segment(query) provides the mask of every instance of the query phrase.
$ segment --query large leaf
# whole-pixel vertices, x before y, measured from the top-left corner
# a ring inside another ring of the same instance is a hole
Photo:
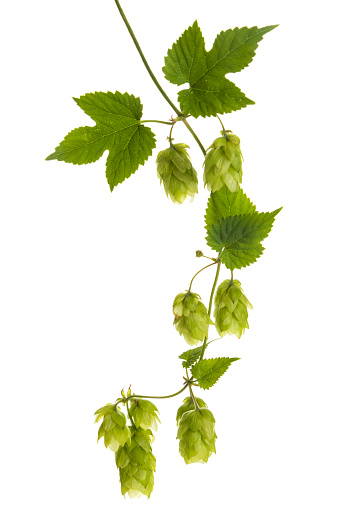
[[[245,214],[250,214],[256,211],[256,207],[255,206],[246,195],[241,188],[236,192],[231,192],[225,184],[220,190],[210,194],[206,211],[205,220],[205,226],[208,231],[211,226],[218,223],[222,218],[230,216]]]
[[[240,89],[232,82],[225,78],[225,74],[237,72],[244,68],[252,61],[257,47],[264,34],[274,29],[277,25],[268,26],[263,28],[253,27],[236,28],[221,32],[216,38],[211,51],[206,51],[205,42],[196,20],[192,26],[185,31],[168,52],[163,69],[166,78],[172,83],[178,85],[188,83],[190,87],[179,92],[178,96],[182,111],[186,115],[190,114],[195,117],[202,116],[209,116],[238,110],[254,102],[246,97]]]
[[[73,130],[68,134],[51,155],[45,159],[50,160],[57,159],[57,160],[75,164],[84,164],[96,162],[103,154],[107,149],[109,152],[106,164],[106,175],[111,191],[117,185],[133,174],[150,156],[155,145],[154,135],[150,129],[142,125],[140,121],[142,114],[142,107],[140,99],[126,93],[114,92],[96,92],[87,94],[78,99],[74,99],[80,108],[97,123],[94,127],[81,127]]]
[[[222,219],[208,230],[207,243],[210,247],[220,253],[219,256],[226,267],[232,270],[236,268],[239,269],[255,262],[264,250],[261,241],[267,237],[272,228],[276,215],[280,212],[281,208],[272,212],[264,213],[255,212],[251,214],[229,216]]]
[[[214,385],[217,381],[226,371],[232,362],[239,360],[239,358],[235,358],[221,357],[223,358],[205,359],[197,362],[191,369],[192,374],[197,380],[200,387],[204,389],[208,389]]]

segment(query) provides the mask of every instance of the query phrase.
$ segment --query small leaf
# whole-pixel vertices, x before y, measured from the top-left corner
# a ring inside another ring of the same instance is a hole
[[[199,361],[191,368],[191,372],[193,376],[197,379],[199,386],[203,389],[208,389],[214,385],[217,381],[226,371],[232,362],[239,360],[239,358],[235,358],[221,357],[223,358],[205,359]]]
[[[205,42],[196,20],[181,36],[173,45],[165,58],[165,65],[163,69],[166,78],[172,83],[178,85],[189,84],[189,88],[179,91],[178,96],[182,111],[186,115],[190,114],[195,117],[202,116],[209,116],[238,110],[254,102],[246,97],[240,89],[233,83],[225,78],[225,74],[237,72],[249,65],[253,58],[257,47],[264,34],[274,29],[277,25],[262,28],[254,27],[245,27],[232,29],[222,32],[216,37],[212,49],[208,52],[205,47]]]
[[[215,225],[211,226],[206,237],[207,243],[210,247],[220,253],[220,258],[229,270],[240,269],[253,263],[260,257],[264,250],[261,241],[267,237],[272,228],[276,216],[282,208],[280,208],[270,213],[259,213],[257,212],[250,214],[231,216],[222,219]]]
[[[210,194],[206,211],[205,220],[205,226],[208,231],[211,227],[211,226],[216,224],[223,218],[230,216],[249,214],[251,214],[256,211],[256,208],[240,187],[237,192],[231,192],[225,184],[220,190]]]
[[[151,130],[140,123],[142,112],[142,107],[140,99],[126,93],[114,92],[97,92],[86,94],[78,99],[74,99],[79,107],[97,123],[94,127],[85,126],[72,130],[46,160],[57,160],[75,164],[87,164],[97,161],[107,149],[109,152],[106,165],[106,176],[111,190],[133,174],[150,156],[155,145],[154,135]]]
[[[201,354],[202,349],[202,345],[198,347],[184,352],[178,357],[183,360],[182,364],[184,368],[188,368],[197,361]]]

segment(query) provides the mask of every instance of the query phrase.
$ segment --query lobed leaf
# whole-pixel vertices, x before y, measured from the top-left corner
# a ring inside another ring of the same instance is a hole
[[[94,127],[87,126],[78,128],[68,133],[62,142],[56,147],[55,152],[49,155],[45,160],[57,160],[75,164],[87,164],[97,161],[107,149],[109,151],[106,164],[106,176],[111,190],[133,174],[150,156],[155,145],[155,137],[151,130],[140,123],[142,112],[142,107],[140,99],[126,93],[114,92],[94,92],[74,99],[79,107],[97,123]]]
[[[202,345],[198,347],[184,352],[178,357],[183,360],[182,364],[184,368],[188,368],[198,360],[201,354],[202,349]]]
[[[233,83],[225,78],[225,74],[237,72],[249,65],[253,58],[257,47],[264,34],[274,29],[277,25],[260,28],[256,27],[246,27],[231,29],[222,32],[216,37],[212,49],[207,53],[205,46],[205,41],[196,20],[181,36],[168,51],[163,69],[166,78],[172,83],[177,85],[190,84],[189,88],[179,91],[178,96],[181,108],[185,115],[189,114],[195,117],[202,116],[209,116],[238,110],[254,102],[246,97],[240,89]]]
[[[221,189],[213,193],[211,193],[208,202],[205,217],[205,226],[208,231],[211,227],[211,226],[216,224],[223,218],[231,216],[246,214],[251,214],[256,211],[256,207],[246,195],[241,188],[236,192],[231,192],[225,184]]]

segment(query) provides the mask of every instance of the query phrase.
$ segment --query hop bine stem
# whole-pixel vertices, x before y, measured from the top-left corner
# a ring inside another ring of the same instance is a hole
[[[211,292],[210,298],[208,311],[208,315],[211,316],[211,312],[212,308],[213,298],[217,283],[220,271],[221,263],[220,259],[217,263],[217,269],[214,281]],[[202,360],[207,346],[207,336],[205,336],[200,357],[199,360]]]
[[[185,117],[182,112],[178,109],[168,96],[164,90],[159,83],[152,71],[144,55],[133,31],[120,5],[119,0],[115,0],[116,5],[123,20],[131,37],[142,60],[152,80],[164,98],[183,122],[194,138],[195,139],[204,155],[206,155],[206,152],[201,142],[198,137],[194,131],[188,123]]]

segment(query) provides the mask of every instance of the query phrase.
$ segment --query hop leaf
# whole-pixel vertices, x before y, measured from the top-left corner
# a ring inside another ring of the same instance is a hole
[[[197,379],[199,386],[203,389],[208,389],[214,385],[218,380],[226,371],[232,362],[239,360],[239,358],[232,358],[224,357],[222,358],[208,359],[204,359],[197,362],[191,369],[192,375]]]
[[[209,148],[204,161],[204,182],[208,189],[213,192],[218,191],[225,184],[231,192],[235,192],[239,190],[239,185],[242,181],[242,154],[240,148],[240,139],[235,135],[224,132],[224,136],[216,139]]]
[[[94,127],[85,126],[72,130],[46,160],[57,160],[75,164],[84,164],[96,162],[107,149],[109,152],[106,164],[106,177],[111,190],[120,183],[135,173],[139,166],[144,164],[151,154],[155,144],[154,135],[150,129],[141,124],[142,110],[140,99],[126,93],[114,92],[96,92],[86,94],[78,99],[74,99],[79,107],[97,123]]]
[[[95,412],[96,418],[96,423],[103,419],[103,420],[98,431],[98,442],[103,436],[106,449],[108,447],[115,452],[118,450],[119,446],[123,446],[127,443],[130,443],[131,435],[129,428],[126,425],[126,418],[125,416],[116,405],[108,404],[106,406],[99,409]]]
[[[170,147],[159,153],[156,160],[157,168],[157,174],[164,187],[167,196],[171,198],[174,203],[183,203],[186,198],[191,196],[192,200],[197,192],[198,194],[198,182],[197,173],[192,166],[190,158],[186,150],[188,146],[184,144],[172,144],[171,142]]]
[[[143,399],[132,399],[132,403],[130,409],[130,413],[133,419],[136,428],[140,427],[145,430],[150,429],[157,431],[157,422],[161,422],[158,415],[158,410],[156,406],[151,402],[147,400]]]
[[[205,336],[207,336],[209,325],[213,324],[204,305],[201,301],[199,295],[191,292],[181,293],[175,297],[173,305],[173,312],[175,316],[174,324],[179,334],[184,336],[184,338],[189,345],[194,345],[204,340]]]
[[[206,408],[200,408],[185,412],[180,419],[178,428],[177,439],[179,439],[179,452],[187,464],[199,462],[203,463],[207,462],[213,451],[216,452],[215,447],[215,441],[217,437],[215,431],[215,420],[211,411]]]
[[[151,441],[153,437],[151,430],[145,430],[141,428],[130,427],[131,437],[131,441],[120,447],[116,453],[116,464],[119,469],[119,473],[121,485],[121,491],[124,496],[128,494],[130,498],[139,497],[143,495],[150,497],[154,484],[154,474],[156,463],[155,457],[152,453]]]
[[[249,328],[248,321],[248,309],[253,309],[251,304],[243,293],[240,282],[237,280],[225,280],[218,287],[215,297],[215,311],[214,309],[215,325],[220,336],[224,336],[226,334],[235,334],[239,339],[245,331],[245,328]]]

